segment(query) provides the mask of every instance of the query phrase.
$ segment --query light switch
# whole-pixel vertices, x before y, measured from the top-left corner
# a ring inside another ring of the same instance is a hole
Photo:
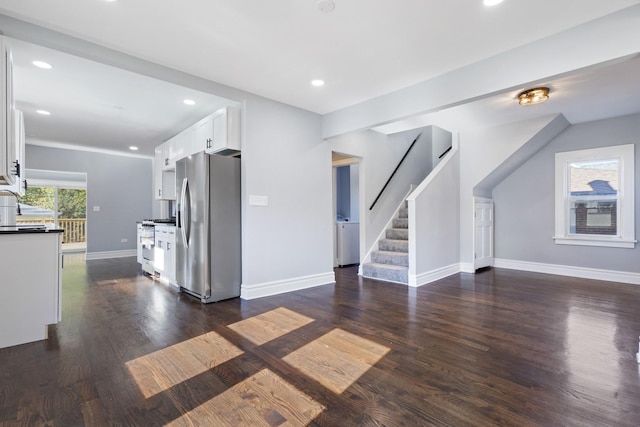
[[[93,206],[93,211],[96,212],[100,211],[100,206]]]
[[[249,205],[252,206],[268,206],[268,196],[256,195],[249,195]]]

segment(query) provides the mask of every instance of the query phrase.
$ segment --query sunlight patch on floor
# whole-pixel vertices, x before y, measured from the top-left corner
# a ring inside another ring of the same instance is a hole
[[[356,381],[389,352],[389,348],[340,329],[335,329],[284,357],[283,360],[300,371],[300,372],[317,381],[335,393],[340,394]]]
[[[261,345],[293,331],[314,321],[315,320],[285,308],[281,307],[274,310],[228,325],[228,327],[252,342],[257,345]]]
[[[198,375],[216,366],[243,354],[243,351],[216,333],[211,332],[126,362],[126,366],[144,397],[148,398]]]
[[[237,384],[221,394],[188,412],[167,425],[171,427],[202,425],[211,426],[276,426],[280,425],[295,426],[306,426],[326,408],[268,369],[265,369]]]

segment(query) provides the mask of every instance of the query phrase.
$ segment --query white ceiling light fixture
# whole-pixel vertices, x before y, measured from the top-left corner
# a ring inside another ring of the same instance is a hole
[[[193,105],[195,105],[195,101],[190,99],[185,99],[183,102],[184,104],[192,106]]]
[[[35,66],[42,69],[51,69],[53,68],[52,65],[46,62],[37,60],[35,60],[31,63]]]
[[[520,105],[526,106],[539,104],[549,99],[549,87],[538,87],[521,92],[518,96],[518,101]]]
[[[48,116],[52,114],[48,111],[44,110],[36,110],[36,111],[38,114]]]
[[[131,146],[128,148],[132,151],[138,151],[138,147],[136,146]]]
[[[335,8],[335,4],[333,1],[329,0],[321,0],[317,2],[317,7],[319,11],[324,13],[328,13],[332,12]]]
[[[501,3],[504,0],[484,0],[484,2],[483,2],[485,6],[494,6]]]
[[[311,81],[311,85],[316,87],[320,87],[325,85],[325,81],[320,79],[315,79]]]

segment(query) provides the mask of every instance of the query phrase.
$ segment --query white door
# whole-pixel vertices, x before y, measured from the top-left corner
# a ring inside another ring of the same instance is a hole
[[[493,249],[493,201],[490,199],[476,197],[474,200],[474,268],[475,270],[493,265],[494,252]]]

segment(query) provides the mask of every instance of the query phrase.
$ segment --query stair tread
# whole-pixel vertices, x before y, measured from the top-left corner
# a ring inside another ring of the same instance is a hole
[[[383,250],[377,250],[373,252],[375,252],[382,255],[397,256],[408,256],[408,252],[389,251]]]
[[[368,265],[374,267],[385,269],[398,270],[408,270],[408,267],[389,264],[372,263],[368,263],[364,266]]]

